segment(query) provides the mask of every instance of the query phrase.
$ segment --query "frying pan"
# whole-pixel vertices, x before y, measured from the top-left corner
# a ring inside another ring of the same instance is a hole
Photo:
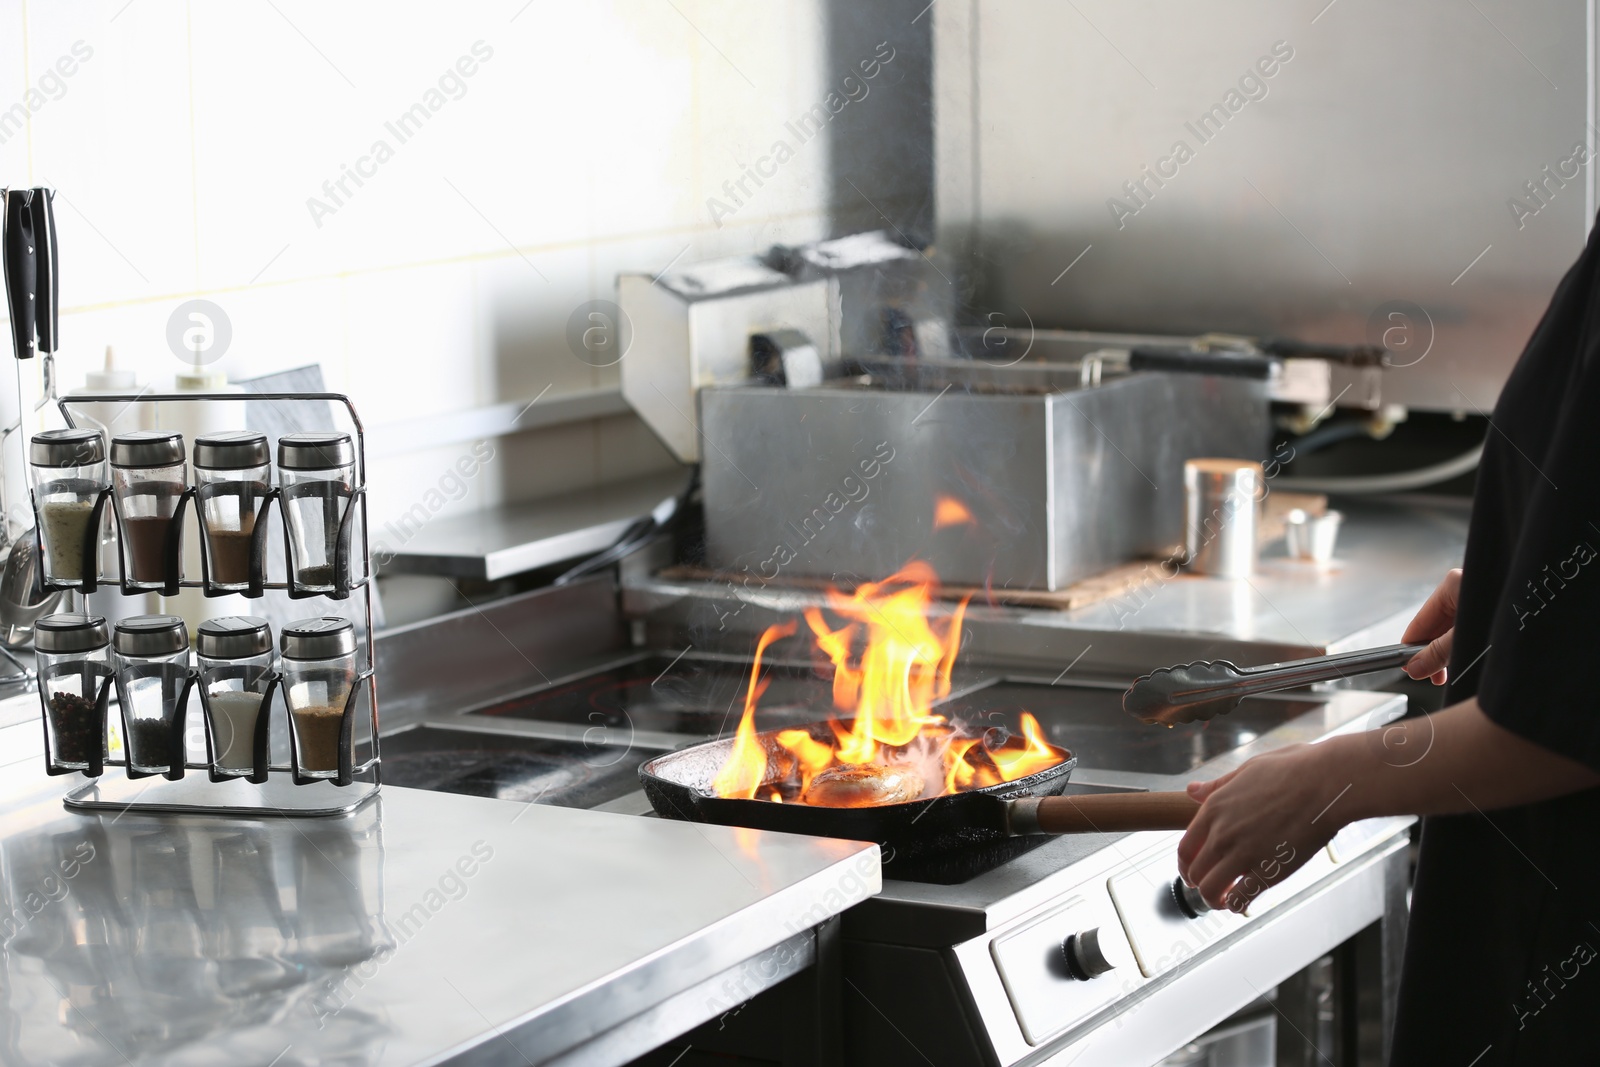
[[[1185,794],[1153,792],[1062,796],[1078,760],[1066,750],[1056,749],[1062,762],[1014,781],[917,801],[857,808],[837,808],[715,796],[711,785],[732,750],[734,738],[723,738],[664,754],[643,763],[639,772],[644,792],[658,815],[683,820],[880,843],[897,860],[927,857],[1022,835],[1185,829],[1199,805]],[[769,769],[788,757],[770,731],[756,736],[769,755]],[[834,736],[826,723],[806,727],[818,741]]]

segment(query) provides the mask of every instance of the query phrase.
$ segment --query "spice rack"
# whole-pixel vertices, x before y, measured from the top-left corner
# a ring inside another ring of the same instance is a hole
[[[331,404],[343,407],[353,432],[354,462],[348,498],[340,514],[331,581],[308,586],[296,564],[284,486],[267,489],[253,514],[250,574],[244,588],[216,586],[211,548],[197,498],[198,474],[178,498],[164,550],[164,579],[155,591],[170,597],[185,588],[200,589],[206,597],[238,594],[256,600],[267,590],[282,590],[294,601],[323,595],[337,601],[360,595],[365,629],[364,658],[348,688],[339,725],[336,766],[327,777],[301,773],[304,765],[281,668],[272,670],[256,718],[249,774],[219,773],[219,756],[225,742],[216,736],[211,700],[194,666],[165,683],[180,688],[172,718],[171,757],[165,770],[139,770],[131,763],[133,727],[128,707],[121,706],[122,757],[113,758],[103,751],[116,673],[100,664],[85,664],[83,670],[95,672],[93,687],[86,673],[77,700],[88,705],[87,693],[95,692],[91,721],[99,726],[80,766],[63,767],[52,747],[48,688],[40,678],[41,713],[45,716],[45,766],[50,774],[82,773],[92,780],[68,793],[64,804],[79,811],[187,812],[236,817],[340,815],[355,810],[378,793],[381,782],[372,595],[373,580],[368,528],[364,428],[348,396],[332,392],[182,393],[143,392],[59,398],[56,402],[69,428],[80,428],[71,408],[76,404],[289,402]],[[113,489],[105,488],[95,499],[84,548],[80,585],[44,585],[84,593],[115,585],[125,594],[152,591],[149,582],[130,584],[129,552],[122,522],[118,518],[118,572],[115,579],[99,574],[100,529]],[[269,514],[277,501],[286,572],[281,581],[267,575]],[[192,514],[202,562],[202,578],[182,575],[181,560],[186,518]],[[204,727],[206,761],[188,759],[183,731],[196,702]],[[275,722],[289,741],[289,761],[272,762],[271,751]],[[35,493],[35,550],[43,557],[43,522]],[[122,776],[100,778],[107,766],[124,768]],[[356,726],[364,720],[370,731],[364,740]],[[186,776],[187,771],[206,771],[206,776]]]

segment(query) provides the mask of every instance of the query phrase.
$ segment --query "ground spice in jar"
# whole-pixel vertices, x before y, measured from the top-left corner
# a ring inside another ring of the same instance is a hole
[[[125,544],[125,552],[130,570],[129,579],[140,583],[160,583],[166,581],[166,546],[172,524],[171,516],[139,516],[124,520],[121,525]]]
[[[57,764],[87,765],[91,760],[94,744],[98,739],[103,746],[103,738],[97,738],[99,723],[95,700],[65,691],[51,694],[48,705],[50,726],[52,731],[52,756]]]
[[[83,559],[86,541],[90,534],[90,521],[94,506],[93,501],[49,501],[40,508],[46,549],[48,555],[50,578],[65,581],[81,581],[83,577]]]
[[[317,705],[292,710],[300,767],[307,772],[337,772],[339,765],[339,745],[342,731],[344,708],[325,705]]]
[[[334,566],[330,564],[320,564],[301,568],[297,573],[297,584],[305,588],[316,588],[331,587],[334,582]]]
[[[251,556],[254,527],[254,516],[247,512],[242,517],[238,529],[207,526],[206,533],[210,555],[211,579],[214,583],[230,585],[242,585],[250,582]]]

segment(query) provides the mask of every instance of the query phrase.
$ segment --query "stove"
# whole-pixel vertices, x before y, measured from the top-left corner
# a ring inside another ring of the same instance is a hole
[[[434,727],[423,725],[383,737],[384,779],[388,784],[522,802],[584,808],[599,806],[638,790],[636,753],[607,744]]]
[[[737,724],[750,677],[750,663],[733,657],[639,653],[469,711],[455,721],[476,730],[495,730],[511,724],[524,736],[577,737],[594,749],[625,746],[642,735],[655,739],[658,751],[730,735]],[[1066,685],[1020,673],[985,676],[956,670],[951,695],[935,705],[940,712],[978,732],[992,724],[1007,728],[1024,710],[1035,715],[1052,743],[1077,753],[1081,768],[1160,775],[1184,774],[1324,705],[1326,700],[1272,696],[1248,698],[1230,716],[1168,728],[1151,728],[1131,719],[1121,708],[1122,683],[1075,682]],[[766,684],[757,719],[762,730],[809,724],[833,714],[831,669],[780,661],[763,664],[761,678]],[[384,749],[386,766],[392,749],[386,737]]]
[[[750,675],[750,663],[736,658],[647,653],[630,656],[471,712],[472,716],[580,726],[587,729],[640,731],[696,741],[724,735],[737,724]],[[761,702],[763,718],[776,726],[813,722],[831,703],[831,676],[808,666],[778,662],[764,665],[762,677],[769,683]]]
[[[1151,1063],[1227,1016],[1403,903],[1406,819],[1352,825],[1289,880],[1254,899],[1246,915],[1207,913],[1175,889],[1177,832],[1016,839],[915,863],[885,855],[883,892],[846,912],[842,926],[842,1019],[851,1063],[919,1062],[1008,1065],[1046,1062]],[[736,655],[636,651],[521,693],[441,716],[384,738],[384,780],[402,785],[655,817],[637,786],[637,765],[659,752],[730,734],[738,721],[752,665]],[[1260,751],[1385,722],[1403,712],[1403,697],[1350,691],[1247,698],[1230,716],[1168,729],[1143,725],[1120,710],[1121,682],[1061,679],[960,666],[939,711],[979,729],[1031,711],[1051,742],[1078,754],[1070,792],[1181,789],[1185,781],[1215,777]],[[757,716],[760,729],[818,721],[831,711],[831,668],[780,661],[762,665],[767,687]],[[1093,932],[1104,970],[1089,979],[1062,964],[1063,944]],[[699,1047],[716,1047],[716,1033],[698,1033]]]
[[[820,586],[883,580],[914,559],[950,586],[1053,592],[1136,559],[1165,559],[1184,536],[1183,464],[1196,456],[1265,456],[1274,399],[1304,401],[1253,345],[1235,340],[1027,331],[1014,360],[952,328],[960,300],[936,265],[883,234],[857,236],[618,279],[618,299],[635,331],[620,377],[624,398],[682,462],[698,464],[705,523],[667,550],[639,553],[620,569],[620,621],[637,645],[662,649],[600,677],[577,678],[463,719],[576,740],[595,727],[668,748],[728,732],[740,712],[747,653],[768,628],[832,606]],[[884,891],[845,913],[843,1043],[853,1063],[1152,1064],[1381,918],[1383,969],[1395,962],[1403,906],[1405,819],[1351,829],[1292,879],[1253,900],[1248,917],[1205,915],[1174,891],[1176,833],[1147,833],[1011,843],[952,869],[910,871],[886,855]],[[1259,751],[1374,725],[1403,712],[1402,698],[1353,691],[1250,701],[1219,722],[1166,731],[1123,716],[1117,694],[1134,676],[1167,664],[1220,657],[1251,665],[1391,642],[1441,572],[1460,558],[1436,529],[1422,532],[1423,553],[1408,552],[1387,523],[1366,557],[1315,575],[1292,564],[1241,582],[1156,574],[1089,607],[1014,608],[977,594],[961,616],[957,685],[942,709],[975,725],[1032,712],[1054,743],[1077,753],[1076,788],[1168,791],[1224,772]],[[826,679],[798,663],[776,673],[757,726],[771,728],[826,717]],[[1063,965],[1063,951],[1096,942],[1096,966]],[[923,610],[948,635],[955,608],[946,602]],[[652,569],[692,561],[715,577]],[[1359,526],[1350,513],[1341,538],[1347,554]],[[840,612],[870,630],[882,626],[859,612]]]

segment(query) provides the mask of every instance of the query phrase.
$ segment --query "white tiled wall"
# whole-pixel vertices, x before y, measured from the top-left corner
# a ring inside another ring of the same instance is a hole
[[[26,124],[0,136],[0,183],[58,188],[64,386],[76,385],[108,344],[157,384],[181,367],[164,340],[167,318],[180,302],[201,295],[224,308],[234,333],[221,365],[235,378],[319,361],[332,388],[349,392],[371,425],[614,384],[618,371],[581,363],[565,344],[566,318],[580,302],[612,295],[615,274],[818,237],[826,231],[826,147],[819,138],[719,229],[705,201],[782,133],[782,123],[822,95],[823,0],[622,0],[319,4],[304,0],[106,0],[78,3],[0,0],[0,116],[19,103]],[[499,456],[449,513],[625,478],[671,465],[671,458],[631,414],[525,433],[499,443]],[[372,469],[376,524],[410,507],[468,444],[379,459]],[[394,153],[319,224],[306,204],[382,139]],[[443,102],[404,144],[385,127],[433,90]]]

